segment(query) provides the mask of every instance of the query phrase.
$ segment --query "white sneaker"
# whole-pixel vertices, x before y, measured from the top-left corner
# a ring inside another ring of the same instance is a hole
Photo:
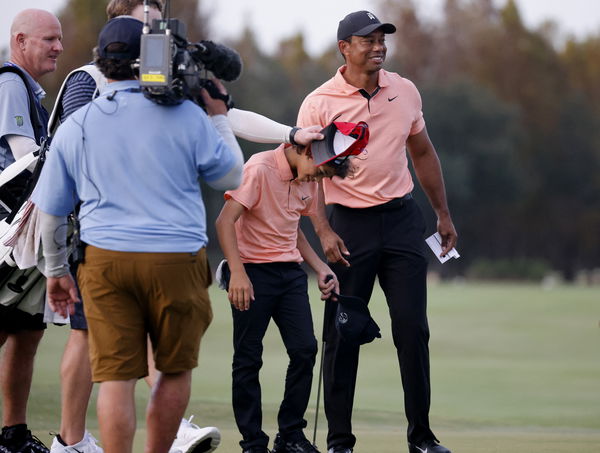
[[[103,449],[97,444],[97,440],[86,430],[83,439],[79,442],[73,445],[65,446],[59,441],[58,436],[54,437],[50,450],[50,453],[104,453]]]
[[[202,428],[192,423],[193,415],[188,419],[182,419],[176,438],[168,453],[207,453],[212,452],[217,448],[220,443],[221,438],[220,431],[215,427],[206,427]]]

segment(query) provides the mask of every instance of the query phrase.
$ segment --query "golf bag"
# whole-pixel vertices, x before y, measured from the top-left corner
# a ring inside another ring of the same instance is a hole
[[[40,145],[40,149],[19,159],[0,173],[0,202],[10,210],[9,215],[0,222],[0,283],[5,272],[11,270],[6,268],[5,263],[14,268],[16,264],[11,256],[16,238],[19,232],[26,227],[31,209],[31,205],[28,200],[36,185],[43,166],[52,135],[59,125],[59,111],[67,82],[72,75],[78,72],[85,72],[91,76],[96,83],[96,96],[99,91],[106,83],[106,79],[94,65],[86,65],[72,71],[65,79],[60,89],[48,121],[47,128],[48,134],[45,138],[45,128],[40,119],[32,92],[23,73],[17,67],[7,66],[0,68],[0,72],[14,72],[22,77],[28,91],[31,119],[35,133],[35,141]],[[29,172],[27,168],[32,162],[37,162],[33,173]]]
[[[27,91],[29,107],[29,116],[32,124],[35,140],[40,149],[22,157],[6,168],[0,174],[0,203],[9,213],[0,223],[0,303],[7,309],[19,308],[24,311],[35,312],[44,293],[43,274],[34,266],[22,270],[17,267],[12,255],[12,245],[5,245],[6,241],[25,225],[26,218],[31,209],[26,202],[30,195],[40,174],[48,141],[46,131],[47,112],[39,105],[27,78],[20,68],[8,65],[0,68],[0,74],[8,72],[16,74],[22,79]],[[30,172],[26,167],[37,161],[34,171]]]

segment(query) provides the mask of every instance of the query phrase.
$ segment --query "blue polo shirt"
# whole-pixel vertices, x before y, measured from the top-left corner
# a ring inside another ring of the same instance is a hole
[[[18,135],[28,137],[35,141],[35,136],[29,110],[29,100],[26,87],[21,77],[13,73],[5,73],[0,76],[0,171],[4,169],[15,161],[14,157],[6,140],[6,135]],[[37,101],[36,107],[43,125],[47,122],[47,114],[43,109],[41,105],[41,100],[45,97],[45,93],[41,86],[24,70],[14,63],[8,62],[4,64],[18,67],[24,73]]]
[[[98,98],[75,112],[60,126],[55,136],[39,181],[32,197],[35,204],[44,212],[58,216],[64,216],[70,213],[78,202],[82,203],[80,210],[81,237],[84,242],[107,250],[137,252],[192,252],[207,244],[205,210],[198,181],[199,177],[208,182],[220,179],[235,166],[235,155],[225,143],[201,108],[188,100],[177,106],[161,106],[144,97],[137,81],[121,81],[108,84]]]

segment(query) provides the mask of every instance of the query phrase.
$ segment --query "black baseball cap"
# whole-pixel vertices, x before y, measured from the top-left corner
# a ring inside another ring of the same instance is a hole
[[[339,164],[344,161],[347,157],[362,153],[368,143],[369,137],[369,131],[367,123],[361,121],[360,123],[338,122],[333,122],[321,130],[325,139],[311,142],[311,152],[315,165],[318,166],[328,163]]]
[[[372,13],[368,11],[363,10],[348,14],[339,23],[337,34],[338,41],[347,39],[352,36],[365,36],[380,28],[384,33],[389,34],[396,32],[396,28],[393,24],[387,23],[381,23],[377,17]]]
[[[381,338],[380,328],[372,318],[366,303],[361,298],[336,294],[337,304],[335,319],[335,325],[336,329],[344,341],[349,343],[361,345],[372,342],[376,338]]]
[[[99,34],[97,52],[99,57],[112,59],[135,60],[140,56],[140,44],[143,26],[142,22],[130,16],[118,16],[108,21]],[[108,52],[107,47],[114,43],[121,43],[126,45],[125,49],[121,52]]]

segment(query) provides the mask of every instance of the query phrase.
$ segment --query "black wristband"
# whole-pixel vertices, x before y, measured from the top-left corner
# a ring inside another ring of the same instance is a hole
[[[295,141],[295,137],[296,133],[302,128],[297,127],[293,127],[290,132],[289,135],[289,140],[292,145],[297,146],[303,146],[301,145]]]

